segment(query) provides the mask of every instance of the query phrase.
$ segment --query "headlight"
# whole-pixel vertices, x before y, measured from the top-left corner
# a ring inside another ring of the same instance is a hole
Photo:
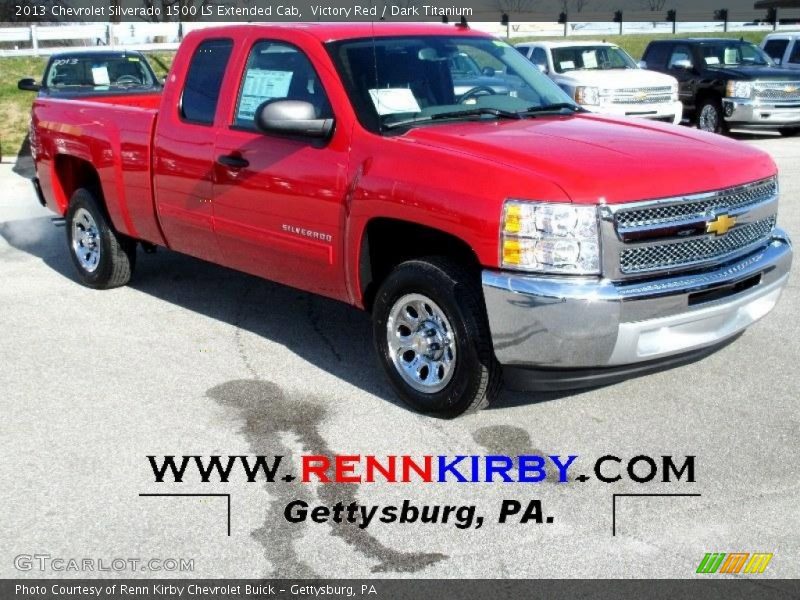
[[[597,210],[595,206],[578,206],[570,204],[532,202],[509,200],[504,204],[501,227],[501,266],[534,272],[569,274],[599,274],[600,268]]]
[[[599,87],[579,86],[575,88],[575,100],[578,104],[587,105],[598,105],[600,96]]]
[[[678,85],[674,83],[671,87],[671,101],[673,102],[677,102],[679,98],[678,91]]]
[[[752,93],[752,82],[746,81],[741,81],[729,80],[726,85],[726,96],[732,98],[750,98]]]

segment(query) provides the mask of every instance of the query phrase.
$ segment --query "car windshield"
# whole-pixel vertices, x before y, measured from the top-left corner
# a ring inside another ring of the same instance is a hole
[[[60,57],[54,58],[49,68],[44,87],[58,89],[89,87],[99,89],[107,89],[113,87],[149,87],[155,84],[153,75],[140,56],[127,54],[114,56],[93,56],[95,55]]]
[[[594,46],[581,45],[581,46],[557,47],[552,49],[553,62],[555,71],[559,73],[577,70],[637,69],[637,65],[633,59],[619,47],[602,45]]]
[[[730,42],[718,41],[701,44],[700,49],[706,65],[712,67],[718,66],[731,67],[754,65],[766,66],[771,64],[770,60],[762,50],[753,44],[745,42],[734,41]]]
[[[354,39],[328,43],[328,49],[337,67],[360,120],[369,129],[375,131],[461,119],[522,118],[545,114],[549,111],[570,113],[580,109],[565,93],[512,46],[493,38],[459,36],[426,36]]]

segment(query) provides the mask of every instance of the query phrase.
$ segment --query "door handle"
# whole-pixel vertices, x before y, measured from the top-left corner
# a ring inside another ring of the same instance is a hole
[[[228,168],[235,169],[241,169],[245,168],[249,166],[249,161],[241,156],[234,154],[227,155],[222,155],[217,158],[217,163]]]

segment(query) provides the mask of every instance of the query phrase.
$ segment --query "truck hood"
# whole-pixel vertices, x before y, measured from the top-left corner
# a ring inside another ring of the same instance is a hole
[[[452,154],[473,157],[488,165],[501,163],[533,183],[543,179],[559,187],[575,203],[619,203],[676,196],[720,189],[769,177],[776,173],[774,162],[766,153],[745,144],[718,135],[666,124],[598,115],[583,114],[574,116],[543,116],[532,119],[450,123],[413,128],[402,137],[409,142]],[[487,166],[486,177],[491,178],[491,166]]]
[[[739,80],[788,80],[797,81],[800,77],[797,73],[790,70],[779,67],[755,66],[732,67],[716,66],[706,66],[707,71],[721,78],[725,78]]]
[[[655,86],[667,86],[677,84],[677,80],[672,76],[657,72],[643,69],[610,69],[608,70],[597,70],[571,71],[557,76],[557,81],[573,85],[586,85],[612,89]]]

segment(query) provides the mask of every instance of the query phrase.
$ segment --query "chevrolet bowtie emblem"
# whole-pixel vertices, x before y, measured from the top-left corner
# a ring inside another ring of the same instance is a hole
[[[718,236],[724,235],[726,233],[736,224],[736,217],[731,217],[725,214],[717,216],[714,220],[707,222],[706,227],[707,233],[712,233]]]
[[[791,85],[788,85],[784,87],[784,92],[787,93],[793,93],[797,91],[799,87]]]
[[[643,100],[647,98],[647,93],[645,92],[640,91],[635,93],[634,98],[639,101]]]

